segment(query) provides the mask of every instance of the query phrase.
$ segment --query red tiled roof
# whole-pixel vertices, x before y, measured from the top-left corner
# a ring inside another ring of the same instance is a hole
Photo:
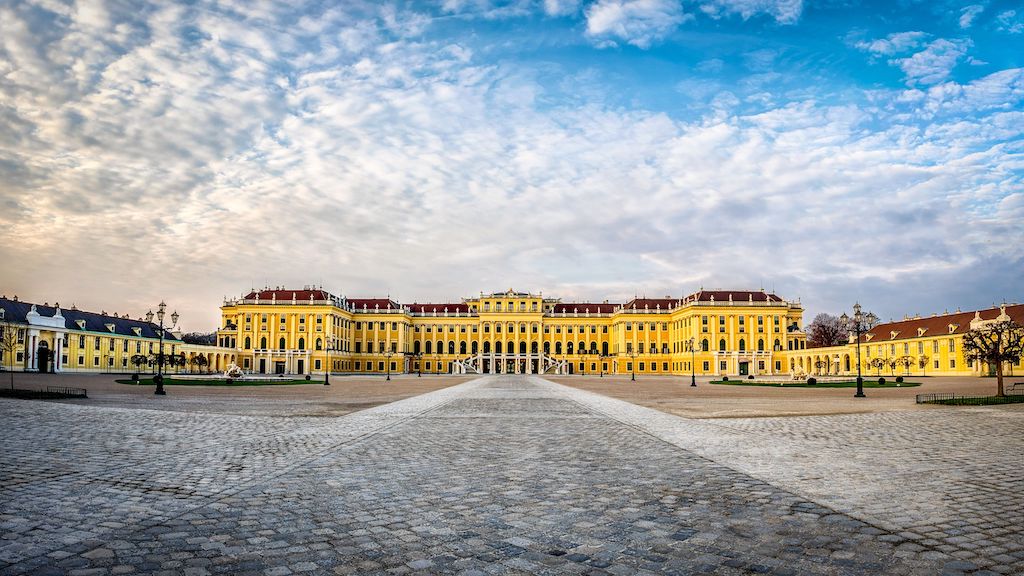
[[[677,307],[679,303],[678,299],[668,298],[660,298],[656,299],[648,298],[635,298],[624,305],[626,309],[633,309],[634,307],[639,310],[647,308],[652,310],[657,309],[666,310],[671,310]]]
[[[999,316],[1001,312],[999,307],[976,311],[972,311],[903,320],[879,324],[868,332],[874,335],[869,341],[862,338],[862,342],[876,343],[922,337],[939,336],[966,333],[970,328],[970,323],[978,313],[983,320],[991,320]],[[1018,323],[1024,324],[1024,305],[1006,305],[1006,314]],[[955,325],[951,332],[950,325]],[[896,332],[894,339],[892,333]],[[918,331],[924,329],[923,333]]]
[[[348,299],[347,302],[353,307],[358,310],[364,309],[364,307],[368,310],[383,309],[398,309],[402,307],[399,304],[392,300],[387,298],[371,298],[367,299]]]
[[[298,301],[310,300],[311,295],[313,300],[326,300],[330,299],[330,294],[323,290],[311,290],[307,289],[299,290],[275,289],[264,289],[266,290],[252,291],[243,298],[247,300],[255,299],[264,300],[271,300],[275,299],[279,301],[292,300],[293,298]]]
[[[469,304],[461,303],[427,304],[414,303],[407,305],[414,313],[420,313],[431,314],[435,312],[442,315],[446,310],[450,313],[466,313],[470,312]]]
[[[687,300],[695,300],[703,302],[709,302],[713,300],[717,302],[725,301],[729,301],[731,295],[733,302],[747,302],[751,301],[758,302],[781,302],[784,300],[777,295],[760,291],[749,291],[709,290],[701,290],[686,297]]]
[[[584,314],[589,312],[595,314],[613,313],[618,304],[602,303],[557,303],[553,309],[553,313],[577,313]]]

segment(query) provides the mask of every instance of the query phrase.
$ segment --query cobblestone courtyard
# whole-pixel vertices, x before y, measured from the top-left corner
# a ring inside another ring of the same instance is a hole
[[[530,376],[486,377],[340,417],[276,417],[1,400],[5,436],[0,451],[0,572],[7,574],[406,573],[584,573],[845,574],[1024,573],[1024,412],[1019,407],[933,410],[787,418],[688,420]]]

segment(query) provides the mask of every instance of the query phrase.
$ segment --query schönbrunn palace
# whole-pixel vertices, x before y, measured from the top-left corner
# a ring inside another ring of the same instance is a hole
[[[828,348],[807,348],[801,304],[761,290],[701,290],[679,298],[636,298],[624,303],[567,303],[543,295],[507,290],[444,304],[401,304],[393,300],[344,298],[314,287],[293,290],[281,288],[257,290],[223,302],[215,346],[182,343],[179,334],[164,332],[164,352],[183,357],[186,372],[199,355],[206,370],[222,372],[234,364],[247,373],[285,374],[362,373],[687,374],[724,376],[846,374],[857,372],[854,342]],[[0,298],[0,328],[17,331],[17,347],[2,357],[3,369],[54,372],[132,372],[131,356],[155,352],[160,328],[143,320]],[[972,326],[1006,316],[1024,324],[1024,305],[1008,305],[984,310],[910,318],[876,325],[861,341],[862,369],[869,375],[872,358],[911,358],[914,371],[937,375],[980,375],[988,369],[964,357],[960,339]]]

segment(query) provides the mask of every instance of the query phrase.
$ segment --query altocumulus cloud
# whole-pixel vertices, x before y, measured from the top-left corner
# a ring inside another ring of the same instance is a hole
[[[948,79],[943,62],[913,64],[914,88],[867,91],[856,105],[809,96],[757,108],[739,95],[709,93],[707,114],[684,120],[651,109],[605,105],[600,98],[559,100],[529,65],[486,57],[458,38],[429,36],[436,16],[366,2],[313,12],[278,4],[216,3],[142,5],[22,3],[0,7],[0,253],[2,286],[124,312],[140,312],[161,297],[175,298],[192,328],[214,322],[217,298],[263,284],[318,282],[353,296],[390,294],[403,300],[455,297],[511,285],[572,299],[672,294],[701,285],[774,286],[782,295],[815,295],[814,306],[834,310],[875,289],[889,295],[892,314],[920,301],[949,305],[939,294],[924,298],[920,288],[971,277],[1010,287],[1021,277],[978,272],[997,262],[1018,262],[1024,242],[1020,136],[1024,73],[1007,69],[961,85]],[[551,16],[579,15],[583,34],[645,47],[688,19],[668,3],[603,0],[594,3],[550,2],[518,5]],[[452,2],[446,15],[468,8],[494,18],[487,3]],[[800,3],[789,2],[770,14],[784,23],[798,16]],[[581,94],[611,89],[595,82]]]

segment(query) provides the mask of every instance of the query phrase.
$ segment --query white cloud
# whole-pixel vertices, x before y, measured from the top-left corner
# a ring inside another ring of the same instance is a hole
[[[929,35],[920,31],[908,31],[899,33],[889,34],[886,38],[867,41],[860,41],[853,44],[856,48],[874,55],[893,55],[907,52],[921,45],[923,41]]]
[[[1018,17],[1016,10],[1007,10],[997,15],[996,20],[998,23],[997,30],[1007,32],[1013,34],[1019,34],[1024,32],[1024,19]]]
[[[976,17],[984,11],[984,6],[975,4],[967,6],[961,9],[961,15],[959,19],[959,25],[963,30],[971,27]]]
[[[580,6],[580,0],[543,0],[543,8],[546,15],[553,16],[563,16],[576,14]]]
[[[613,42],[617,39],[641,48],[648,48],[654,43],[662,39],[675,30],[679,25],[693,16],[684,13],[682,6],[678,0],[598,0],[586,9],[586,33],[600,42]]]
[[[448,299],[511,286],[567,298],[626,298],[637,292],[677,294],[696,285],[754,286],[765,279],[788,297],[822,294],[854,300],[846,285],[877,294],[871,275],[885,268],[904,295],[938,278],[920,278],[923,268],[949,270],[939,281],[994,277],[977,273],[994,261],[1019,261],[1022,181],[1019,148],[1024,71],[1002,71],[963,85],[951,81],[873,96],[872,107],[863,109],[806,98],[742,113],[731,85],[681,83],[678,88],[714,100],[708,112],[687,123],[645,109],[603,105],[598,97],[569,103],[553,100],[529,69],[486,60],[458,43],[405,36],[402,24],[411,14],[328,15],[355,33],[316,36],[290,14],[264,13],[244,27],[225,11],[159,7],[138,11],[145,30],[121,40],[116,50],[64,52],[86,27],[73,19],[51,26],[10,8],[1,15],[0,98],[10,105],[0,107],[0,262],[0,284],[22,296],[138,314],[164,296],[181,311],[187,329],[207,329],[215,323],[219,298],[267,283],[297,285],[319,282],[348,296],[390,294],[404,300]],[[74,64],[85,57],[90,74],[80,75]],[[97,29],[110,31],[123,23],[115,17]]]
[[[802,14],[803,0],[703,0],[700,5],[702,11],[711,16],[716,18],[732,14],[739,14],[744,20],[760,14],[766,14],[772,17],[778,22],[784,24],[793,24],[797,22]]]
[[[890,63],[898,66],[903,70],[908,84],[935,84],[948,78],[952,70],[966,53],[972,44],[969,40],[949,40],[940,38],[929,43],[923,50],[905,58],[891,59]]]

